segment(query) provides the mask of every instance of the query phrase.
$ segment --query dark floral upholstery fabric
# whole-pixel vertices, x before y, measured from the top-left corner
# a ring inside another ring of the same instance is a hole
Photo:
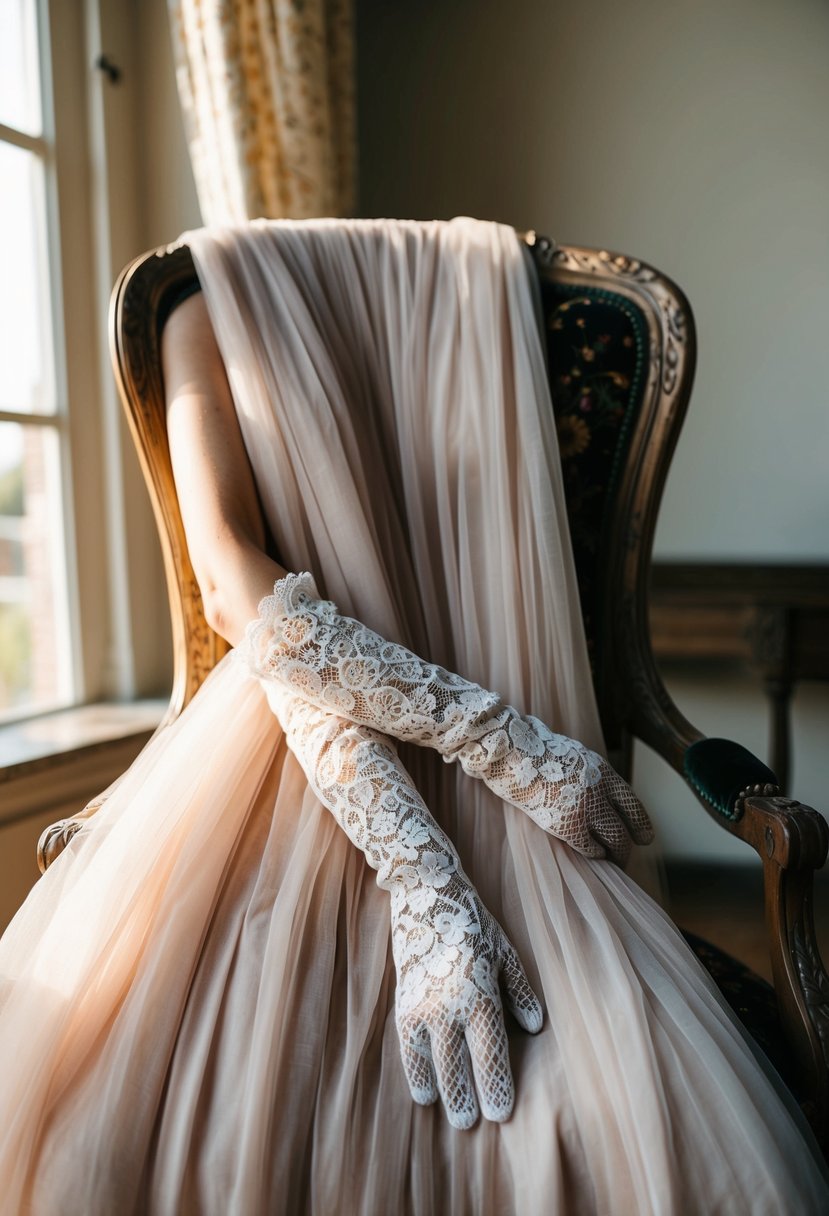
[[[712,977],[729,1006],[773,1065],[794,1096],[800,1101],[804,1098],[792,1068],[791,1051],[787,1047],[779,1017],[774,989],[769,983],[721,949],[691,933],[682,933],[699,960]]]
[[[622,462],[631,425],[641,404],[645,383],[647,332],[645,321],[628,299],[602,289],[542,282],[541,288],[551,386],[561,455],[566,499],[588,644],[593,658],[595,648],[596,576],[604,520],[608,511],[612,511],[617,471]]]

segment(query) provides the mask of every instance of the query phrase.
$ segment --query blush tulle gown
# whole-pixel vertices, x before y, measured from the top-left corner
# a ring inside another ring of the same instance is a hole
[[[394,1024],[388,900],[361,856],[311,794],[257,683],[231,654],[177,721],[151,743],[101,809],[36,886],[0,944],[0,1212],[44,1216],[263,1216],[313,1213],[317,1216],[818,1216],[829,1211],[829,1191],[814,1143],[771,1068],[760,1062],[675,928],[659,908],[613,864],[584,859],[430,751],[400,749],[430,809],[454,840],[469,876],[516,946],[547,1013],[539,1036],[510,1030],[517,1099],[510,1121],[456,1132],[439,1108],[413,1105],[404,1079]],[[464,219],[445,223],[366,221],[259,222],[244,230],[187,234],[225,361],[264,512],[284,565],[312,571],[323,594],[379,632],[499,693],[558,730],[601,748],[567,536],[555,435],[530,280],[513,229]]]

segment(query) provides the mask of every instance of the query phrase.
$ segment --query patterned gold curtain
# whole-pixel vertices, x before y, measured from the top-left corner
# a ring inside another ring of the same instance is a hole
[[[175,48],[178,87],[203,219],[206,225],[236,223],[256,217],[287,218],[348,215],[354,207],[355,152],[352,19],[351,0],[168,0]]]

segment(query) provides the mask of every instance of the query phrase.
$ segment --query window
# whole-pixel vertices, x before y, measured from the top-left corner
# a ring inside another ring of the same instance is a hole
[[[0,725],[37,717],[54,708],[155,697],[169,688],[171,646],[163,569],[153,520],[137,461],[123,421],[109,361],[106,316],[111,289],[121,267],[144,250],[199,222],[197,205],[173,190],[157,165],[158,144],[175,180],[188,158],[179,119],[164,0],[138,6],[117,0],[0,0],[0,477]],[[122,69],[115,81],[98,67],[103,51]],[[146,135],[147,113],[155,124]]]
[[[71,643],[73,617],[67,540],[70,529],[66,395],[60,339],[54,324],[59,296],[59,253],[57,236],[55,158],[45,6],[34,0],[0,0],[0,225],[3,271],[0,281],[0,721],[72,702],[77,693],[75,649]]]

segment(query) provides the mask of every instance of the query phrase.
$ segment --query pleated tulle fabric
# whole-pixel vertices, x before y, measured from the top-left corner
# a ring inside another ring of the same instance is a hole
[[[403,758],[491,911],[501,919],[546,1007],[546,1026],[536,1038],[510,1029],[517,1098],[511,1120],[455,1132],[438,1106],[419,1109],[407,1094],[394,1027],[388,901],[364,861],[309,791],[256,682],[229,656],[176,723],[150,745],[90,823],[38,884],[0,944],[0,1211],[41,1216],[229,1216],[518,1216],[806,1216],[829,1211],[829,1191],[812,1142],[772,1071],[755,1056],[669,919],[618,867],[583,859],[434,754],[403,747]],[[381,633],[503,694],[510,702],[594,747],[601,747],[572,570],[546,374],[530,280],[513,230],[465,219],[444,223],[374,221],[257,223],[244,230],[189,234],[267,519],[284,565],[312,571],[323,594]]]

